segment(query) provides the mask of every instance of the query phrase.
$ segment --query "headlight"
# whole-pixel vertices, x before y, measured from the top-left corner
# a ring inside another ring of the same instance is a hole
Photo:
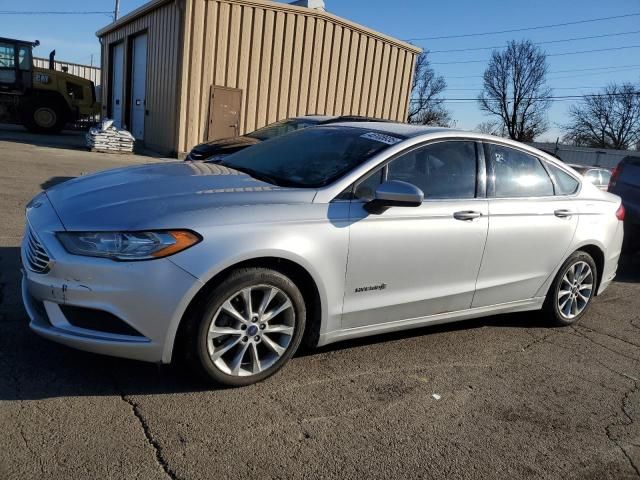
[[[201,237],[193,232],[185,230],[169,230],[165,231],[129,232],[58,232],[57,237],[68,252],[77,255],[109,258],[115,260],[146,260],[165,257],[177,253],[190,247],[201,241]]]

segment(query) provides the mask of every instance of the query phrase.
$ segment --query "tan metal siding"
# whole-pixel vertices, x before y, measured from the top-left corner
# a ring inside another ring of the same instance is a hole
[[[211,87],[217,85],[241,89],[243,110],[240,133],[248,132],[282,118],[310,113],[369,115],[403,121],[406,117],[406,105],[416,49],[326,13],[258,0],[187,0],[184,44],[182,104],[180,111],[178,150],[184,152],[205,138]]]
[[[103,112],[106,116],[107,109],[110,59],[110,45],[123,41],[125,46],[125,67],[128,63],[128,46],[129,38],[146,31],[148,43],[147,60],[146,107],[149,113],[145,118],[145,146],[166,153],[177,151],[177,141],[176,137],[178,114],[179,69],[182,65],[179,61],[182,38],[182,30],[180,5],[174,1],[159,6],[143,15],[101,36],[102,45],[102,82],[105,87],[102,91]]]
[[[282,39],[283,37],[282,52],[281,54],[282,58],[280,73],[280,81],[279,92],[278,111],[277,118],[285,118],[288,114],[289,85],[291,76],[291,71],[293,58],[292,55],[293,54],[291,46],[293,42],[295,25],[294,21],[295,17],[292,13],[285,13],[283,32]]]
[[[213,85],[242,89],[241,133],[251,131],[279,119],[304,114],[348,114],[377,116],[401,121],[405,120],[413,66],[418,49],[414,47],[327,13],[263,0],[155,0],[98,33],[103,43],[102,63],[103,103],[108,102],[109,46],[119,41],[129,42],[129,37],[144,31],[148,33],[147,104],[148,114],[145,125],[145,142],[149,147],[168,152],[184,152],[205,139],[209,117],[209,102]],[[125,48],[125,66],[128,60]]]

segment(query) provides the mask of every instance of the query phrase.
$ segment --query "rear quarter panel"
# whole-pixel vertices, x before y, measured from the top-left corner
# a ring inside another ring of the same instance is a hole
[[[572,244],[566,255],[536,295],[545,296],[556,274],[568,256],[586,246],[592,245],[597,247],[604,253],[604,264],[601,274],[600,293],[606,288],[615,275],[621,251],[623,236],[623,223],[617,219],[616,212],[621,202],[620,198],[615,195],[602,191],[588,182],[584,182],[580,195],[576,202],[578,217],[578,223]]]

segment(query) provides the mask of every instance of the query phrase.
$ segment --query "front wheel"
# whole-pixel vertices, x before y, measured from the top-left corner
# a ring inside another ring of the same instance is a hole
[[[235,271],[221,284],[213,289],[199,319],[192,349],[193,359],[199,369],[215,382],[231,386],[244,386],[263,380],[275,373],[289,360],[299,346],[305,328],[306,310],[304,299],[298,287],[285,275],[277,271],[261,268],[248,268]]]
[[[577,323],[586,312],[596,292],[597,280],[597,270],[594,260],[587,252],[577,251],[572,254],[561,267],[552,284],[546,298],[544,308],[555,325],[565,326]]]

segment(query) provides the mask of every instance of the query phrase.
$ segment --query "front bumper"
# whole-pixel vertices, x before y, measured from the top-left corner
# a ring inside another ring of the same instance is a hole
[[[175,332],[188,302],[201,285],[198,280],[167,259],[135,262],[117,262],[107,259],[78,256],[67,253],[55,237],[55,232],[63,229],[46,197],[37,212],[27,212],[28,227],[33,230],[51,257],[47,273],[37,273],[31,269],[27,255],[28,242],[26,235],[22,243],[21,256],[23,266],[22,289],[23,303],[30,319],[30,328],[40,336],[71,347],[96,353],[153,362],[170,362]],[[77,307],[105,312],[130,326],[138,335],[108,333],[109,329],[100,330],[100,324],[94,329],[76,326],[64,315],[65,307]]]

